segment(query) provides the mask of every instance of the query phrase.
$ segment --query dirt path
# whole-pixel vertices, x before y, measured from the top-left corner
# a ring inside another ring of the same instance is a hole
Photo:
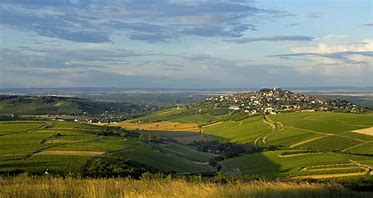
[[[367,165],[362,164],[351,159],[349,159],[350,163],[348,164],[334,164],[319,166],[304,167],[301,171],[315,171],[342,170],[346,170],[354,168],[361,168],[360,172],[345,173],[325,174],[310,175],[300,176],[296,176],[291,179],[324,179],[328,178],[345,177],[359,176],[368,175],[373,175],[373,168]],[[340,167],[331,167],[337,165],[346,165],[348,166]]]
[[[341,152],[345,152],[349,150],[360,146],[371,142],[363,142],[358,144],[357,144],[342,150],[341,151]]]
[[[220,122],[215,122],[210,124],[204,125],[202,126],[202,130],[205,128],[217,125],[223,123],[223,121],[218,121]]]
[[[340,120],[336,120],[336,121],[346,125],[354,126],[366,128],[370,127],[371,126],[364,125],[352,124],[346,121]]]
[[[46,123],[42,125],[35,128],[28,129],[23,131],[12,132],[0,135],[0,136],[4,136],[18,133],[26,133],[33,132],[46,128],[50,126],[48,122],[44,122]]]
[[[104,154],[106,152],[92,151],[75,151],[57,150],[45,150],[40,152],[36,155],[52,155],[69,156],[99,156]]]
[[[283,128],[283,124],[279,122],[275,122],[271,120],[271,119],[266,116],[264,116],[264,118],[262,120],[264,123],[270,125],[272,129],[270,132],[265,133],[261,135],[255,139],[254,144],[256,148],[263,147],[268,143],[266,141],[267,137],[268,137],[273,134],[279,130]]]
[[[34,132],[39,130],[44,129],[50,126],[48,122],[47,121],[44,125],[31,129],[29,129],[23,132]]]
[[[292,177],[292,179],[325,179],[329,178],[344,177],[361,176],[365,175],[368,173],[365,171],[361,171],[363,172],[347,173],[331,174],[326,174],[314,175],[310,175],[300,176]]]
[[[293,148],[307,143],[323,138],[328,136],[330,135],[323,135],[325,136],[321,136],[309,139],[299,142],[296,143],[289,146],[289,148]]]
[[[336,136],[350,139],[360,142],[368,142],[363,140],[350,137],[336,134],[324,132],[321,132],[305,129],[292,126],[288,126],[286,127],[291,128],[303,131],[314,133],[322,135]]]

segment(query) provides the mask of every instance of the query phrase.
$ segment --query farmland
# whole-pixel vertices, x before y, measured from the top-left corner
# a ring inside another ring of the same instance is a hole
[[[138,179],[146,172],[155,173],[159,172],[177,175],[200,175],[211,176],[220,171],[227,176],[247,176],[272,179],[279,178],[294,180],[312,179],[359,178],[371,178],[373,162],[372,144],[373,138],[367,131],[373,126],[373,114],[359,114],[328,112],[297,112],[272,115],[247,116],[236,112],[219,115],[208,115],[204,112],[198,113],[185,108],[173,108],[155,112],[145,116],[121,122],[104,123],[95,125],[76,122],[56,121],[4,121],[0,123],[0,171],[3,175],[26,172],[39,175],[46,171],[50,174],[64,175],[71,173],[81,175],[98,177],[105,176],[130,176]]]
[[[149,131],[182,131],[195,132],[199,132],[200,130],[197,124],[193,123],[183,123],[167,121],[159,121],[161,122],[156,122],[140,124],[131,122],[120,122],[116,124],[113,125],[115,126],[119,126],[127,130],[135,130],[144,131],[142,130]]]
[[[0,122],[1,133],[0,138],[0,172],[4,174],[9,174],[25,172],[37,174],[43,173],[46,171],[51,174],[66,174],[70,173],[81,174],[82,168],[98,160],[108,161],[112,164],[121,164],[123,160],[131,161],[132,166],[145,165],[151,170],[155,171],[174,172],[212,172],[216,169],[209,165],[208,161],[216,156],[213,154],[203,153],[176,143],[153,143],[142,138],[137,134],[133,133],[129,134],[118,128],[97,126],[74,122],[42,121],[35,122],[31,121],[14,122],[8,121],[6,122]]]
[[[317,179],[341,177],[363,177],[371,174],[373,159],[372,145],[373,137],[365,132],[361,133],[356,132],[369,130],[373,125],[373,114],[355,114],[328,112],[295,112],[276,115],[249,117],[236,120],[228,119],[230,115],[216,117],[214,122],[200,126],[202,134],[208,137],[217,139],[223,142],[230,142],[236,144],[253,145],[263,151],[252,154],[242,154],[237,157],[229,158],[222,161],[223,169],[229,175],[256,175],[271,178],[281,177],[299,179],[313,178]],[[187,110],[174,110],[153,113],[151,120],[146,119],[150,117],[139,118],[135,121],[148,120],[143,124],[136,124],[139,126],[159,123],[152,121],[170,122],[181,114],[185,114]],[[156,135],[168,134],[168,137],[172,137],[174,129],[163,128],[164,132]],[[189,118],[188,123],[197,123],[201,120]],[[267,150],[269,148],[277,148],[273,151]],[[152,134],[150,129],[147,134]],[[167,116],[162,116],[166,112]],[[160,115],[157,119],[156,115]]]

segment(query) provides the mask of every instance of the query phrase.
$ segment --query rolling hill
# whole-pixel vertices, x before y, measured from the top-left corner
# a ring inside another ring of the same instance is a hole
[[[43,174],[46,170],[49,174],[64,175],[69,173],[96,176],[115,175],[139,177],[144,172],[186,173],[193,172],[214,172],[216,169],[207,162],[217,156],[213,154],[201,152],[183,145],[171,142],[151,141],[134,133],[128,133],[118,128],[98,126],[74,122],[42,121],[10,121],[5,122],[0,122],[0,174],[13,174],[25,172],[33,174]]]
[[[182,125],[197,126],[201,129],[194,132],[220,141],[222,144],[226,143],[245,146],[246,151],[240,152],[238,156],[226,157],[221,161],[222,169],[227,175],[255,175],[273,178],[281,177],[292,178],[311,178],[318,179],[361,176],[370,176],[373,163],[373,113],[353,113],[340,109],[346,109],[357,106],[348,102],[339,103],[347,105],[343,107],[337,105],[329,110],[321,110],[319,106],[306,106],[318,98],[310,97],[305,104],[298,103],[306,109],[294,109],[290,111],[278,111],[274,113],[263,111],[254,114],[250,111],[229,108],[231,104],[226,105],[228,99],[238,100],[237,94],[232,96],[216,97],[218,100],[210,98],[206,102],[183,108],[177,108],[154,112],[149,115],[124,122],[116,125],[135,131],[145,131],[149,134],[153,133],[162,137],[162,131],[169,131],[164,133],[168,138],[173,131],[175,135],[183,131]],[[215,143],[208,143],[215,140],[203,140],[193,139],[192,132],[190,136],[195,143],[190,145],[201,150],[201,146],[213,153],[223,154],[223,150],[215,149]],[[292,97],[309,98],[306,96],[292,93]],[[166,128],[161,126],[166,121],[171,127]],[[210,101],[219,101],[216,104],[212,105]],[[248,96],[246,93],[240,96]],[[276,109],[275,104],[271,107]],[[266,89],[264,93],[269,93]],[[127,126],[136,126],[131,128]]]
[[[106,118],[107,121],[109,118],[124,119],[143,115],[155,109],[153,107],[142,105],[137,105],[126,103],[103,101],[71,97],[53,96],[30,96],[8,95],[0,95],[0,115],[62,115],[85,116],[95,117],[98,119]]]
[[[96,125],[76,122],[40,121],[14,121],[0,122],[0,172],[7,174],[21,172],[42,173],[46,170],[55,174],[66,174],[70,172],[91,176],[131,176],[137,178],[146,172],[159,172],[178,175],[199,175],[210,176],[220,172],[227,176],[240,176],[292,179],[344,179],[363,178],[372,179],[373,159],[373,114],[364,112],[347,113],[346,109],[357,107],[347,102],[340,103],[336,111],[320,110],[320,107],[306,106],[316,99],[294,94],[306,100],[304,104],[300,102],[301,109],[281,111],[271,102],[273,111],[265,111],[268,105],[262,106],[263,112],[256,112],[234,109],[227,105],[212,105],[210,100],[190,106],[174,108],[153,112],[147,115],[122,122],[103,123]],[[55,98],[50,104],[58,103]],[[223,99],[222,104],[227,102]]]

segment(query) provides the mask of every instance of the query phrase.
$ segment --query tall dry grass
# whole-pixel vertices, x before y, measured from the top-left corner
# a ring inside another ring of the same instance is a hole
[[[350,191],[339,185],[335,184],[296,183],[286,182],[271,182],[257,181],[245,183],[240,182],[236,183],[221,184],[213,183],[189,183],[183,180],[174,180],[170,181],[160,180],[141,180],[119,179],[83,179],[71,178],[41,177],[19,176],[18,177],[0,178],[0,197],[9,197],[14,198],[21,197],[32,198],[36,197],[41,198],[51,197],[55,198],[62,197],[80,197],[84,198],[105,197],[192,197],[262,197],[260,198],[273,197],[279,198],[284,197],[299,197],[303,198],[314,197],[372,197],[372,193],[364,192],[366,193]]]

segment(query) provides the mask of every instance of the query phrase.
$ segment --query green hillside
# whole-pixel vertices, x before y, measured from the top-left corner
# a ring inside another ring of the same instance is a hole
[[[127,133],[118,128],[97,126],[74,122],[64,122],[48,121],[42,122],[22,121],[12,121],[10,122],[0,122],[0,174],[9,174],[25,172],[41,174],[47,171],[51,174],[67,174],[71,172],[76,174],[99,175],[120,175],[124,176],[129,175],[136,177],[141,176],[141,173],[149,171],[154,172],[162,171],[163,172],[185,173],[192,172],[214,172],[215,168],[209,165],[208,161],[217,156],[209,153],[203,153],[188,147],[175,143],[169,142],[151,141],[141,137],[135,133]]]
[[[138,130],[130,132],[117,128],[123,125],[99,126],[75,122],[41,121],[12,121],[0,123],[0,172],[4,174],[23,172],[42,173],[46,170],[51,173],[58,174],[66,174],[70,172],[91,176],[125,176],[140,177],[143,172],[159,172],[186,175],[195,174],[212,175],[218,171],[222,171],[226,175],[254,176],[271,178],[306,179],[365,178],[371,179],[373,163],[373,138],[371,130],[373,126],[373,113],[354,114],[350,113],[324,112],[297,112],[281,113],[274,115],[258,115],[254,116],[240,111],[231,111],[220,114],[211,114],[204,110],[195,112],[193,108],[173,108],[151,113],[143,117],[136,118],[127,122],[140,128],[141,124],[151,124],[156,125],[163,121],[169,122],[172,126],[177,123],[186,123],[198,125],[200,131],[173,131],[172,127],[164,131]]]
[[[272,178],[280,177],[301,178],[315,178],[319,179],[339,177],[357,177],[369,175],[373,161],[373,136],[356,131],[373,127],[373,113],[360,114],[329,112],[301,112],[283,113],[272,115],[250,117],[240,116],[242,119],[231,119],[236,112],[214,117],[216,121],[202,126],[202,134],[216,138],[223,142],[228,142],[239,145],[247,145],[250,152],[242,152],[239,157],[227,158],[222,161],[223,171],[230,175],[251,175],[264,176]],[[179,117],[183,114],[188,123],[200,123],[200,113],[192,116],[186,116],[189,110],[167,110],[160,112],[155,112],[145,117],[135,119],[149,122],[164,121],[175,121],[175,117]],[[202,143],[208,148],[209,143]],[[166,134],[169,138],[171,132]]]
[[[71,97],[49,96],[14,96],[0,95],[0,114],[25,115],[70,115],[83,116],[81,115],[90,116],[104,116],[109,117],[109,116],[123,119],[129,117],[133,117],[146,114],[151,111],[152,107],[140,105],[135,105],[127,103],[123,103],[100,101]]]

